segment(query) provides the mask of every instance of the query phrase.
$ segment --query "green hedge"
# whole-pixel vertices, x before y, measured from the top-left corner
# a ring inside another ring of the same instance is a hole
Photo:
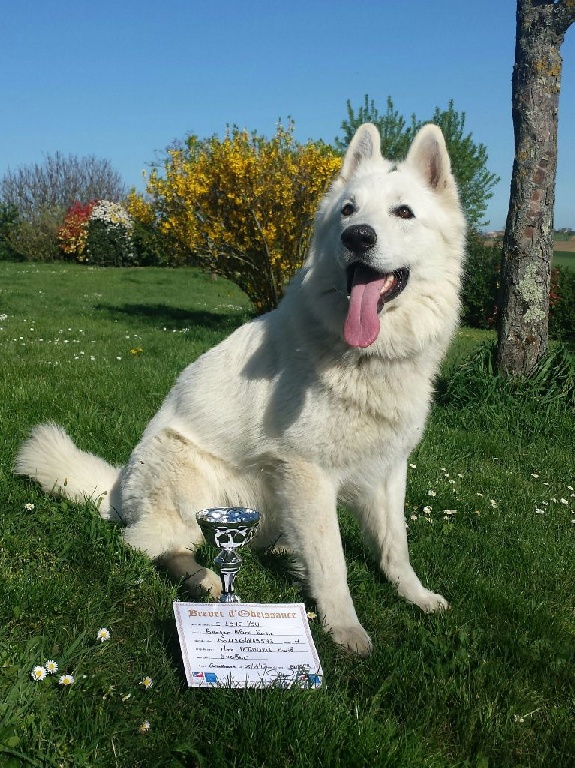
[[[496,318],[497,296],[499,288],[499,279],[501,255],[501,248],[495,245],[486,245],[481,234],[471,230],[468,236],[467,249],[462,296],[462,324],[476,328],[486,329],[494,327]]]
[[[462,325],[484,329],[495,328],[497,316],[497,299],[500,283],[501,245],[487,245],[479,234],[472,232],[469,237],[462,296]],[[571,342],[575,340],[575,272],[565,267],[559,267],[552,270],[551,281],[549,320],[549,331],[552,339]]]
[[[552,270],[549,321],[549,332],[552,337],[564,341],[575,342],[575,273],[571,270],[560,267]]]

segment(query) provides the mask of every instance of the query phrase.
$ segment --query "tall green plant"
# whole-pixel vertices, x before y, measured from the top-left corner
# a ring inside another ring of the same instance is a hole
[[[381,149],[383,156],[392,160],[398,160],[405,157],[415,134],[414,125],[416,116],[412,116],[411,124],[407,124],[405,119],[394,107],[391,97],[387,98],[385,113],[380,115],[373,99],[366,94],[364,98],[364,103],[355,111],[349,99],[347,103],[347,118],[342,123],[343,138],[336,137],[335,142],[336,148],[343,153],[347,148],[358,127],[362,124],[369,122],[377,126],[381,137]]]

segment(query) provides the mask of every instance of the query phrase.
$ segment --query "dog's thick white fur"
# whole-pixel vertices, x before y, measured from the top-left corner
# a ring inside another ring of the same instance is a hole
[[[76,499],[99,498],[102,517],[120,519],[125,525],[125,541],[168,565],[177,576],[218,596],[221,586],[215,573],[198,565],[193,552],[203,540],[194,516],[201,508],[225,505],[258,507],[264,520],[255,542],[264,548],[279,541],[294,553],[323,622],[337,644],[360,654],[369,654],[372,642],[358,620],[349,590],[336,510],[338,500],[354,510],[385,574],[403,597],[428,612],[447,607],[445,598],[424,588],[410,565],[404,516],[407,458],[421,438],[428,411],[433,380],[458,320],[460,282],[466,229],[443,137],[438,127],[425,125],[416,136],[405,161],[396,165],[381,157],[379,132],[372,124],[360,126],[344,158],[342,170],[319,206],[310,255],[275,311],[249,322],[184,370],[124,467],[118,469],[76,447],[63,430],[52,424],[38,426],[19,451],[14,471],[35,478],[45,490]]]

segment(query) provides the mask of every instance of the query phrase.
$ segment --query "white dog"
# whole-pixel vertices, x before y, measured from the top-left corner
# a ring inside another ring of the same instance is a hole
[[[99,498],[102,517],[124,522],[126,541],[166,564],[190,585],[220,594],[218,576],[198,564],[193,553],[203,540],[194,515],[199,509],[216,506],[249,506],[261,510],[263,521],[255,543],[264,548],[280,541],[296,556],[322,620],[336,643],[358,654],[369,654],[372,642],[358,620],[348,587],[336,508],[338,500],[355,511],[384,572],[403,597],[428,612],[448,607],[445,599],[422,586],[409,561],[404,513],[407,458],[422,436],[436,372],[457,324],[465,226],[441,130],[426,124],[416,136],[405,161],[396,165],[381,157],[378,129],[367,123],[358,129],[345,155],[342,170],[321,203],[316,217],[313,243],[308,258],[276,310],[241,327],[183,371],[123,469],[78,449],[62,429],[52,424],[37,426],[17,457],[15,471],[35,478],[45,490],[74,499]]]

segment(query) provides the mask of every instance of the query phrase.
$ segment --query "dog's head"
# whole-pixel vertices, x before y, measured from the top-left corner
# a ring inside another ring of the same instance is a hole
[[[318,211],[312,252],[308,265],[318,275],[323,291],[336,293],[344,315],[340,330],[348,346],[363,349],[381,346],[380,342],[399,341],[397,334],[416,322],[417,316],[430,318],[441,315],[443,322],[454,326],[459,306],[458,297],[464,242],[465,225],[443,135],[437,126],[430,124],[423,127],[416,136],[405,160],[397,165],[383,158],[380,151],[380,136],[375,126],[366,123],[358,129],[347,150],[340,174],[323,200]]]

